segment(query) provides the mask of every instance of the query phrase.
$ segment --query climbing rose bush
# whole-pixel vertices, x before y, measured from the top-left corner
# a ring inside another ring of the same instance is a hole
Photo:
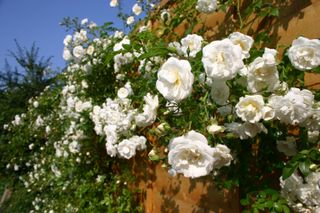
[[[66,36],[64,40],[63,58],[67,61],[67,67],[59,76],[61,84],[47,88],[38,96],[31,99],[27,112],[17,116],[3,128],[8,136],[5,142],[8,157],[5,165],[6,171],[15,174],[33,199],[31,212],[106,212],[111,211],[126,212],[143,211],[139,205],[134,204],[135,194],[127,186],[134,181],[131,169],[132,162],[143,164],[145,160],[160,164],[172,175],[196,178],[207,176],[220,188],[244,187],[246,194],[240,201],[245,206],[267,197],[266,193],[273,192],[272,203],[279,203],[284,212],[290,208],[298,212],[319,211],[319,163],[320,93],[304,87],[303,71],[318,71],[320,58],[318,40],[298,37],[281,57],[276,49],[261,47],[258,39],[236,31],[215,40],[205,37],[203,33],[188,32],[184,35],[170,36],[163,32],[174,32],[170,27],[179,19],[168,9],[157,9],[153,5],[143,5],[139,1],[124,20],[130,26],[147,6],[154,9],[160,27],[155,29],[149,20],[143,21],[128,34],[120,31],[109,32],[108,25],[100,27],[86,19],[81,21],[81,28]],[[192,11],[211,13],[218,8],[217,1],[198,0],[192,3]],[[269,174],[278,175],[280,192],[259,188],[258,192],[254,187],[266,186],[259,183]],[[120,2],[112,0],[109,5],[116,8]],[[260,196],[261,191],[266,194]]]

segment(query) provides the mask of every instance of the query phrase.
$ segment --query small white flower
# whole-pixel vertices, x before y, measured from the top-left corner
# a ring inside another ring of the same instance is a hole
[[[38,101],[34,101],[33,104],[34,108],[38,108],[39,104],[39,102]]]
[[[115,157],[117,154],[118,153],[117,150],[116,146],[109,142],[108,142],[105,144],[106,148],[107,154],[112,157]]]
[[[44,120],[40,117],[42,116],[38,115],[36,121],[35,120],[35,125],[36,127],[40,127],[40,126],[44,125]]]
[[[203,49],[203,53],[202,62],[206,73],[208,77],[213,79],[220,80],[229,80],[235,77],[240,69],[242,69],[244,65],[242,59],[242,50],[240,46],[232,43],[230,39],[222,39],[224,40],[214,41],[207,45]]]
[[[221,126],[215,123],[207,127],[207,130],[210,134],[215,135],[217,133],[224,132],[225,128],[224,126]]]
[[[134,4],[133,8],[132,6],[132,11],[136,16],[140,15],[142,11],[142,7],[140,6],[136,3],[137,4]]]
[[[247,95],[244,97],[240,97],[240,98],[239,102],[235,105],[237,115],[245,122],[256,123],[262,118],[263,118],[263,114],[264,102],[263,97],[260,95]]]
[[[126,139],[125,139],[118,144],[117,149],[118,152],[120,157],[128,159],[132,158],[136,153],[137,144],[133,141]]]
[[[88,88],[88,84],[86,80],[82,80],[81,83],[82,88],[87,89]]]
[[[246,35],[239,32],[235,32],[229,35],[229,39],[236,45],[239,45],[241,47],[242,51],[242,58],[249,58],[250,56],[249,52],[253,44],[254,40],[253,41],[252,37]]]
[[[163,21],[166,22],[170,19],[170,15],[169,10],[164,9],[163,11],[162,9],[160,16]]]
[[[51,130],[50,126],[46,126],[45,130],[46,134],[48,134],[52,131]]]
[[[110,7],[115,7],[119,5],[119,4],[118,0],[111,0],[110,3]]]
[[[70,45],[72,42],[72,36],[71,35],[67,35],[64,39],[63,42],[66,47]]]
[[[130,92],[127,88],[123,87],[119,89],[117,93],[118,98],[123,99],[127,98],[130,94]]]
[[[65,48],[64,47],[63,54],[63,59],[67,61],[70,61],[72,59],[72,55],[69,49]]]
[[[299,37],[293,41],[292,45],[289,49],[288,52],[288,56],[293,66],[297,69],[303,71],[312,69],[320,65],[320,40],[316,39],[308,39],[304,37]]]
[[[19,115],[15,115],[15,117],[13,121],[12,120],[13,125],[16,125],[17,126],[21,124],[21,117]]]
[[[115,31],[113,37],[116,38],[122,38],[124,35],[125,34],[121,31],[117,31],[119,30]]]
[[[203,39],[201,36],[194,34],[189,34],[181,40],[181,49],[185,56],[195,57],[196,55],[201,49]]]
[[[120,41],[121,42],[115,44],[113,50],[114,51],[118,51],[123,50],[123,45],[128,45],[130,44],[130,40],[126,37],[124,38]]]
[[[163,64],[158,72],[158,79],[156,83],[156,88],[167,100],[172,101],[179,102],[187,97],[191,94],[192,89],[192,85],[194,81],[194,77],[191,71],[191,67],[190,63],[186,60],[180,60],[171,56],[167,61]]]
[[[204,13],[210,13],[214,12],[217,8],[217,0],[198,0],[196,7],[197,10]]]
[[[3,127],[4,131],[5,130],[9,128],[9,125],[8,124],[4,124]]]
[[[86,53],[89,55],[93,55],[94,51],[94,47],[91,45],[87,48]]]
[[[72,141],[69,145],[68,147],[70,152],[73,153],[78,153],[80,150],[80,146],[78,142],[76,141]]]
[[[134,16],[129,16],[126,21],[127,25],[131,25],[135,20]]]
[[[88,18],[85,18],[81,20],[81,25],[86,25],[88,22]]]
[[[56,177],[60,177],[61,176],[61,172],[60,171],[57,167],[56,165],[55,167],[54,163],[52,166],[51,164],[51,170],[54,174]]]

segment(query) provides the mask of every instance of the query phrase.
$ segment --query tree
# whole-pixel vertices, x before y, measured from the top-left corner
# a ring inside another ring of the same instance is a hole
[[[12,120],[13,116],[16,114],[22,113],[27,107],[28,100],[32,97],[39,95],[43,89],[54,81],[55,72],[51,70],[50,66],[52,57],[45,58],[43,57],[39,57],[39,49],[34,42],[30,49],[23,47],[15,40],[17,51],[9,51],[9,56],[13,58],[17,65],[13,66],[9,64],[8,60],[6,58],[4,68],[0,72],[0,124],[2,129],[3,124]]]

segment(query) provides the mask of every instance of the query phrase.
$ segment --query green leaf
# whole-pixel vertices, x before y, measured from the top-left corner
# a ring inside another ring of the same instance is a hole
[[[159,161],[161,159],[160,156],[155,154],[156,155],[149,156],[149,159],[152,161]]]
[[[169,52],[169,50],[167,48],[163,47],[156,47],[149,49],[146,53],[142,54],[139,58],[141,60],[152,57],[157,56],[164,56],[168,54]]]
[[[284,213],[290,213],[290,210],[288,206],[284,205],[282,205],[282,209]]]
[[[299,165],[299,169],[301,172],[305,177],[308,176],[309,172],[310,174],[310,168],[309,170],[310,164],[310,162],[308,161],[303,161],[305,162],[300,162]]]
[[[271,16],[273,16],[278,17],[279,15],[279,9],[277,8],[272,8],[269,14]]]
[[[291,176],[293,172],[297,169],[298,165],[298,164],[296,161],[294,164],[290,164],[287,166],[283,168],[282,176],[284,180]]]
[[[241,198],[240,203],[242,206],[246,206],[249,205],[249,201],[248,198],[244,198],[246,199],[242,199]]]

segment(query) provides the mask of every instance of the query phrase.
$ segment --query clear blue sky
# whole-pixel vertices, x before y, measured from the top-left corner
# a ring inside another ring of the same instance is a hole
[[[40,56],[44,56],[46,57],[53,56],[52,63],[53,68],[58,67],[63,68],[65,64],[62,57],[63,47],[63,40],[66,34],[65,29],[58,24],[65,16],[73,17],[77,17],[80,19],[87,18],[91,21],[93,21],[99,25],[110,21],[114,23],[116,27],[122,28],[122,23],[117,16],[118,10],[109,6],[110,0],[0,0],[0,69],[4,68],[4,59],[7,58],[8,50],[16,50],[14,39],[17,39],[20,45],[29,49],[34,41],[40,49]],[[133,5],[137,1],[133,0],[122,0],[124,11],[130,11]]]

